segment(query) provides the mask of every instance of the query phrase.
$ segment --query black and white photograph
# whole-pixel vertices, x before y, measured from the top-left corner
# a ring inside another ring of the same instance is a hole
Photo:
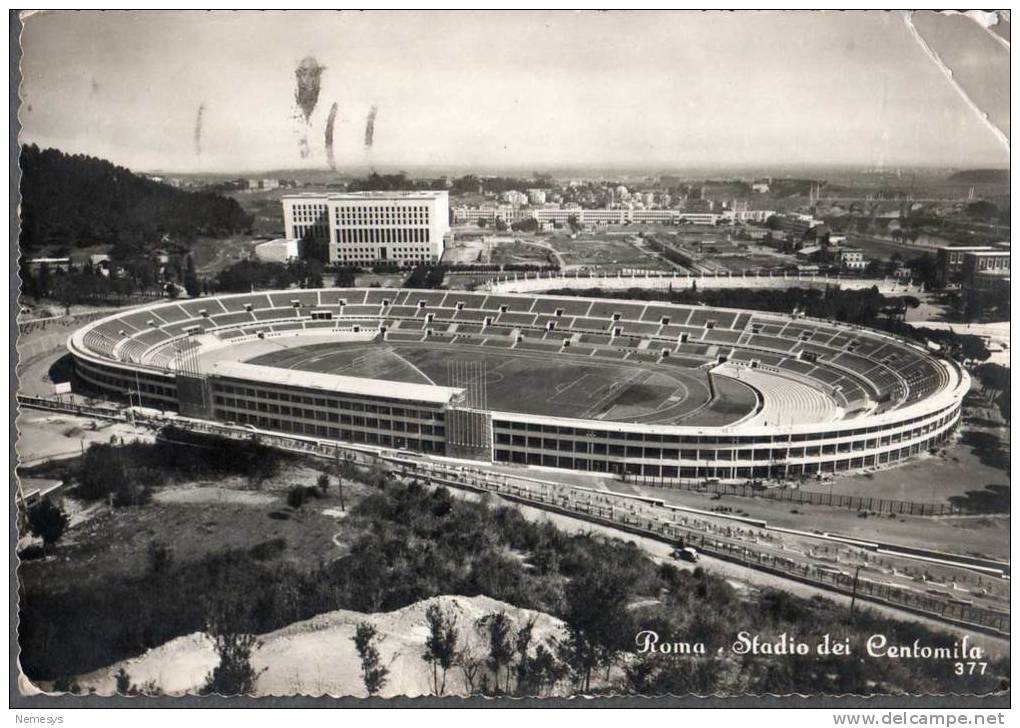
[[[751,709],[857,696],[922,709],[979,708],[988,726],[1010,705],[1010,247],[1010,10],[476,10],[10,10],[11,60],[11,706],[207,708],[215,695],[242,707],[635,707],[710,707],[708,697]]]

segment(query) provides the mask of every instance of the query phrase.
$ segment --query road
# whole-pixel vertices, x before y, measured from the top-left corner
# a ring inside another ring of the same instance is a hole
[[[739,590],[774,588],[804,598],[823,597],[849,609],[850,597],[712,557],[701,555],[699,565],[706,570],[727,579]],[[535,507],[517,504],[518,509],[528,519],[534,521],[548,521],[568,533],[596,533],[633,542],[658,563],[671,563],[681,569],[693,570],[696,565],[671,559],[672,546],[656,540],[622,532],[611,527],[543,510]],[[911,612],[868,602],[859,602],[859,607],[893,619],[918,622],[931,629],[952,634],[960,638],[964,636],[993,655],[1010,655],[1010,640],[982,634],[968,629],[921,617]]]

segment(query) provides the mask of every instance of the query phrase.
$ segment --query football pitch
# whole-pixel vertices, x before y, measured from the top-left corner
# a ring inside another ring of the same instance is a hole
[[[451,372],[454,365],[468,362],[485,376],[486,406],[489,410],[561,417],[643,423],[718,426],[737,421],[754,410],[757,400],[754,391],[745,385],[724,377],[714,377],[714,395],[707,371],[639,362],[618,362],[591,358],[504,349],[488,350],[478,346],[414,343],[343,343],[338,342],[293,347],[256,356],[248,363],[289,369],[404,382],[453,386]],[[465,385],[462,366],[458,386]]]

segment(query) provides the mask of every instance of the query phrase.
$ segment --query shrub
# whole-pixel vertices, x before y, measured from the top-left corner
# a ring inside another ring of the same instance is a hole
[[[287,505],[291,508],[296,510],[302,507],[306,499],[306,492],[304,486],[294,486],[288,490],[287,497]]]
[[[148,573],[151,575],[158,575],[167,572],[173,563],[173,550],[170,545],[160,541],[151,541],[148,545],[146,553]]]
[[[286,540],[281,537],[276,538],[257,544],[249,549],[249,552],[253,558],[259,561],[265,561],[275,557],[282,553],[287,547]]]
[[[68,517],[60,507],[54,504],[48,499],[43,499],[28,510],[27,518],[30,532],[43,540],[44,548],[56,543],[60,539],[68,525],[69,521]]]
[[[45,549],[41,546],[36,544],[32,544],[18,552],[18,556],[21,561],[30,561],[42,558],[45,554]]]

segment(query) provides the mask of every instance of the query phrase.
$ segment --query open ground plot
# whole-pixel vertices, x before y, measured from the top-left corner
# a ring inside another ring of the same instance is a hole
[[[483,246],[485,262],[501,265],[515,264],[538,265],[544,265],[558,262],[555,256],[544,243],[539,244],[523,239],[516,239],[511,242],[503,242]]]
[[[284,349],[255,356],[249,362],[267,366],[398,381],[452,386],[450,362],[478,362],[485,372],[488,409],[554,416],[647,422],[719,425],[735,421],[752,411],[757,401],[753,390],[733,380],[715,377],[716,397],[711,394],[705,372],[671,367],[667,370],[647,364],[607,362],[586,358],[527,353],[508,350],[496,352],[480,348],[421,344],[393,345],[337,342]]]
[[[322,559],[331,560],[343,554],[332,540],[338,530],[339,496],[335,484],[326,495],[321,495],[299,510],[288,508],[286,501],[287,489],[294,485],[314,485],[319,472],[304,466],[283,471],[261,490],[250,490],[241,477],[230,477],[211,482],[198,481],[167,486],[155,492],[152,503],[142,508],[112,509],[105,505],[99,505],[81,525],[71,530],[61,544],[62,559],[33,562],[29,572],[31,578],[69,579],[70,564],[88,561],[93,565],[74,580],[102,579],[112,574],[127,575],[144,572],[146,565],[146,547],[152,542],[171,544],[175,560],[185,563],[212,553],[250,549],[268,541],[278,540],[281,548],[280,558],[303,570],[309,570]],[[345,494],[347,507],[360,497],[363,485],[347,482]]]
[[[50,459],[76,456],[95,443],[108,443],[113,440],[129,442],[134,440],[151,441],[154,435],[151,431],[125,423],[117,423],[99,419],[24,408],[18,412],[16,422],[18,433],[17,452],[19,460],[22,465],[35,463]]]
[[[254,238],[250,235],[237,235],[224,238],[200,238],[191,246],[191,252],[198,273],[207,276],[212,276],[240,261],[249,259],[253,252],[256,244],[263,241]]]
[[[582,233],[578,239],[572,239],[568,236],[555,236],[548,239],[548,243],[554,247],[567,265],[595,267],[607,270],[614,270],[622,268],[659,269],[667,270],[671,267],[656,256],[644,251],[629,240],[630,236],[622,235],[594,234]]]
[[[990,485],[1009,486],[1009,473],[982,461],[971,446],[956,442],[937,455],[925,455],[896,468],[835,479],[831,482],[806,483],[802,489],[826,492],[830,489],[838,495],[876,495],[883,498],[909,501],[942,503],[953,497],[961,497],[972,491],[980,491]]]

